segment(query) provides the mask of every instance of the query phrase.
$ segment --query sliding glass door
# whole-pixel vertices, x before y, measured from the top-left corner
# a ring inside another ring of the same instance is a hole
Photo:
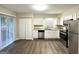
[[[2,46],[1,37],[1,15],[0,18],[0,48]]]
[[[13,41],[13,17],[7,16],[5,16],[1,15],[0,18],[0,48],[8,44],[12,41]]]
[[[4,16],[1,16],[1,36],[2,46],[6,45],[6,20]]]
[[[12,17],[8,17],[6,18],[7,22],[7,31],[6,36],[7,38],[6,43],[8,43],[13,40],[13,18]]]

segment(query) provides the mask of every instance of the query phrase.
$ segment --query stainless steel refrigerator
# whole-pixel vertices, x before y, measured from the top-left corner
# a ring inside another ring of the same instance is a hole
[[[69,48],[68,49],[70,54],[75,54],[79,53],[79,20],[72,20],[74,21],[70,22],[68,28],[69,26],[68,34],[69,46]]]

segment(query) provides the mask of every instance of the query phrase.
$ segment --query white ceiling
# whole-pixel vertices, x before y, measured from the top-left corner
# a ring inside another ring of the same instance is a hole
[[[2,6],[8,9],[18,13],[37,13],[50,14],[60,14],[65,11],[74,7],[78,5],[76,4],[48,4],[48,9],[44,11],[40,11],[42,12],[34,10],[32,7],[33,4],[3,4],[0,6]]]

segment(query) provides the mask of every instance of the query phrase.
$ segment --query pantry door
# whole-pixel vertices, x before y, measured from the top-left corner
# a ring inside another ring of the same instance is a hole
[[[19,19],[19,39],[23,39],[32,40],[32,18],[27,17],[23,17]]]
[[[26,29],[26,19],[24,18],[20,18],[19,21],[19,39],[26,39],[26,33],[25,35]]]
[[[26,39],[28,40],[32,40],[33,36],[32,38],[32,28],[33,30],[32,23],[32,18],[26,18],[26,30],[25,35],[26,33]]]

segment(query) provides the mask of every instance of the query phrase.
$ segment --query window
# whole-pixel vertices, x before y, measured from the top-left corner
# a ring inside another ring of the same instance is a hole
[[[57,19],[55,18],[45,18],[45,19],[44,23],[45,27],[49,28],[53,28],[56,27],[57,23]]]

